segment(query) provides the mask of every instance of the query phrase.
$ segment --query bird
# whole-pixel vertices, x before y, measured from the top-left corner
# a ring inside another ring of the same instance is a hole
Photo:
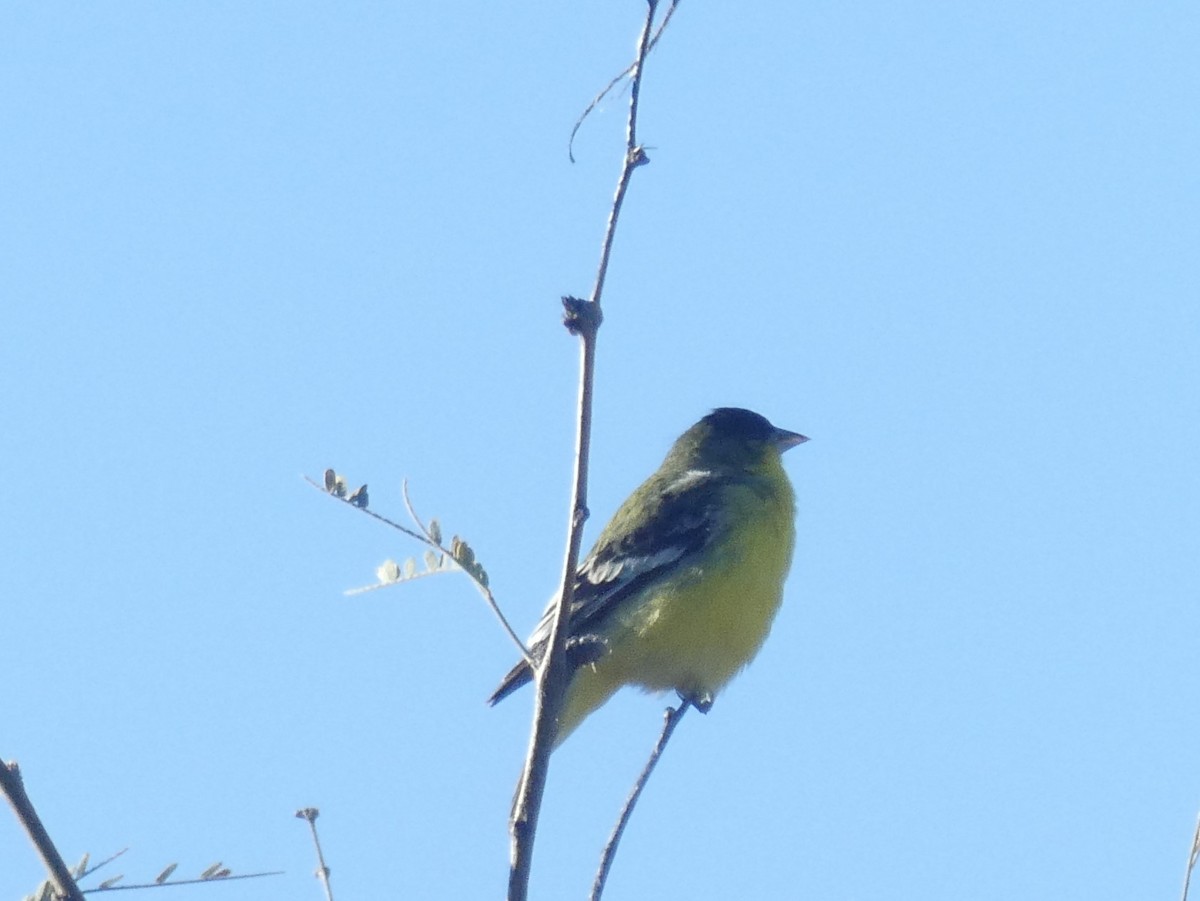
[[[809,440],[806,436],[774,426],[766,417],[745,408],[721,407],[704,416],[677,439],[659,468],[621,504],[577,569],[567,628],[569,683],[556,734],[555,748],[621,687],[629,684],[653,693],[671,690],[700,710],[707,713],[719,691],[754,658],[766,639],[782,600],[784,580],[790,568],[795,538],[795,493],[781,462],[783,452]],[[492,706],[534,678],[530,663],[523,659],[509,671],[487,702]],[[533,661],[540,661],[548,646],[555,604],[553,599],[527,642]]]

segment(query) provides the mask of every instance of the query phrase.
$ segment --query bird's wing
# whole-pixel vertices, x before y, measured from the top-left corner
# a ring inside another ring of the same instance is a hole
[[[724,485],[731,477],[707,470],[691,470],[663,484],[647,483],[618,510],[584,562],[578,568],[568,627],[568,640],[578,642],[601,631],[604,622],[624,601],[694,557],[722,534],[729,524],[720,504]],[[530,651],[539,659],[549,638],[556,597],[549,604],[530,638]],[[512,669],[490,700],[494,703],[533,678],[528,665],[522,662]]]

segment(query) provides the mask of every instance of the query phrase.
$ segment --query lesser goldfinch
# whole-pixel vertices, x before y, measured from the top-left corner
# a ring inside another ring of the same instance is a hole
[[[568,645],[581,650],[558,725],[556,746],[622,685],[635,685],[649,691],[673,690],[705,711],[718,691],[754,657],[765,639],[781,602],[783,582],[790,566],[794,541],[794,491],[782,466],[781,453],[808,440],[805,436],[776,427],[760,414],[737,408],[718,408],[686,431],[675,443],[660,467],[620,506],[577,571],[568,625]],[[533,678],[531,666],[522,660],[505,677],[488,702],[494,704]],[[530,638],[529,647],[536,660],[545,652],[551,626],[552,602]]]

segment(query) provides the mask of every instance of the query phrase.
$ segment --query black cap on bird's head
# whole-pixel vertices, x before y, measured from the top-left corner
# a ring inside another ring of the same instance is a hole
[[[675,451],[710,458],[733,459],[761,454],[767,446],[781,453],[808,440],[806,436],[777,427],[764,417],[752,411],[740,408],[722,407],[714,410],[689,429],[676,443]]]

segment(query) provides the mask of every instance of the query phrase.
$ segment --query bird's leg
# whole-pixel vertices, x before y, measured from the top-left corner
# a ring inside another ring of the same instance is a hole
[[[714,701],[714,697],[711,692],[685,692],[681,690],[676,692],[684,703],[693,707],[702,714],[707,714],[711,709]]]

